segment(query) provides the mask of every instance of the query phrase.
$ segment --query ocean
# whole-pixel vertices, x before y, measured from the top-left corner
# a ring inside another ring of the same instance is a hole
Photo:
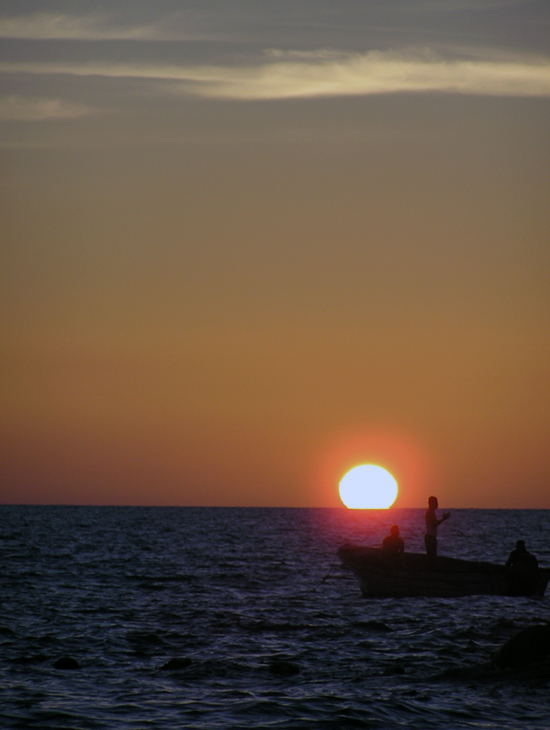
[[[550,673],[547,663],[525,671],[485,672],[481,669],[502,644],[525,627],[550,620],[550,598],[471,597],[454,599],[363,599],[354,576],[341,566],[335,553],[342,543],[379,545],[393,523],[399,524],[407,551],[423,551],[423,510],[355,511],[339,509],[197,508],[0,506],[0,728],[110,729],[319,728],[478,728],[550,728]],[[452,518],[439,528],[439,554],[503,563],[520,537],[545,567],[550,567],[550,510],[452,510]]]

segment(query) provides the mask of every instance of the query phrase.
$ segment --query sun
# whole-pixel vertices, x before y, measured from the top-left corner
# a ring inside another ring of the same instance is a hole
[[[389,472],[378,466],[370,464],[358,466],[350,470],[342,479],[339,486],[339,491],[342,502],[350,509],[385,509],[391,506],[397,497],[398,489],[397,482]]]

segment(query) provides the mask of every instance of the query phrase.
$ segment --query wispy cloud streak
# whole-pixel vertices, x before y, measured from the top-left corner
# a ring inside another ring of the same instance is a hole
[[[53,99],[37,97],[24,97],[15,95],[0,98],[0,121],[41,121],[79,118],[94,113],[93,109],[84,105],[71,103],[60,99]]]
[[[190,20],[184,13],[180,12],[174,16],[164,17],[155,22],[146,24],[135,24],[119,21],[115,18],[107,15],[91,15],[77,16],[58,13],[41,13],[10,18],[0,16],[0,38],[39,40],[81,40],[86,41],[109,40],[141,40],[145,41],[182,40],[190,35]]]
[[[361,55],[339,55],[334,53],[304,54],[271,53],[262,64],[254,66],[223,67],[219,66],[183,66],[148,63],[114,63],[102,62],[82,64],[60,63],[0,63],[0,73],[65,74],[80,76],[126,77],[178,82],[178,91],[205,97],[241,100],[265,100],[340,96],[360,96],[394,93],[438,92],[494,96],[550,97],[550,59],[527,59],[515,58],[511,60],[469,59],[445,60],[428,53],[406,54],[374,51]]]

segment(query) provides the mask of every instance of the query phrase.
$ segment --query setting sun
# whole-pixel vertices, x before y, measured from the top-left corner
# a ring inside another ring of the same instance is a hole
[[[340,482],[339,489],[341,500],[349,509],[385,509],[391,506],[397,497],[398,489],[397,482],[390,473],[381,467],[369,464],[357,466],[347,473]]]

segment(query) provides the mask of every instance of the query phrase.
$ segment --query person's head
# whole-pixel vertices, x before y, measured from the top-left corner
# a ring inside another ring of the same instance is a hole
[[[516,543],[516,549],[519,551],[526,551],[525,542],[522,540],[518,540]]]
[[[398,537],[399,535],[399,528],[397,525],[393,525],[390,529],[390,534],[394,537]]]
[[[430,496],[428,502],[429,508],[432,509],[437,509],[438,507],[438,501],[436,497],[434,496]]]

